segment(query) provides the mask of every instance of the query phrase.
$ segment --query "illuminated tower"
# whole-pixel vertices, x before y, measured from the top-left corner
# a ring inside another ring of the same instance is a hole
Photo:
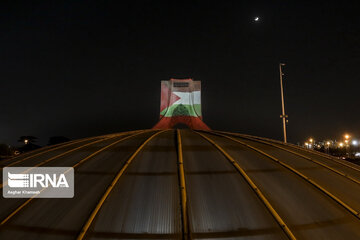
[[[186,124],[189,128],[199,130],[211,130],[202,120],[201,107],[201,81],[194,81],[191,79],[171,79],[168,81],[161,81],[161,94],[160,115],[160,119],[158,123],[152,128],[157,129],[169,129],[181,124]]]

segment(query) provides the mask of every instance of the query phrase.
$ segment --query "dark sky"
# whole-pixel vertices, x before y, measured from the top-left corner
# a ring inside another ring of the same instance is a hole
[[[35,135],[43,145],[50,136],[59,135],[76,138],[136,129],[150,128],[158,121],[160,98],[160,81],[172,78],[192,78],[202,81],[203,120],[213,129],[234,131],[279,139],[282,139],[281,109],[278,64],[284,61],[286,110],[289,116],[288,137],[291,142],[302,141],[310,135],[318,138],[337,137],[346,131],[360,137],[360,112],[359,108],[360,74],[360,33],[359,8],[352,2],[340,1],[129,1],[72,1],[0,1],[0,65],[1,87],[0,142],[14,144],[20,135]],[[259,22],[252,21],[255,16],[261,17]]]

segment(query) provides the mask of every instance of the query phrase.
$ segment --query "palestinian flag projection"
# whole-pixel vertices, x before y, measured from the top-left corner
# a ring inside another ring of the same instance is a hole
[[[194,81],[191,79],[171,79],[168,81],[161,81],[161,93],[160,116],[160,120],[154,127],[154,129],[167,129],[175,127],[178,125],[186,124],[189,128],[199,130],[211,130],[202,120],[201,107],[201,81]]]

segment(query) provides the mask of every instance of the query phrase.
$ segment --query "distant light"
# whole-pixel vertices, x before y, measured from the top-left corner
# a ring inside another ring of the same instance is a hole
[[[305,146],[308,146],[310,144],[306,142],[305,141]]]
[[[259,21],[259,17],[255,17],[254,20],[254,21],[258,22],[256,21]]]
[[[346,134],[344,135],[345,139],[349,139],[350,137],[350,135]]]
[[[342,147],[345,145],[341,142],[340,144],[339,142],[339,146]]]
[[[29,140],[27,139],[25,139],[24,142],[26,144],[28,144]]]
[[[355,157],[360,157],[360,152],[356,152],[358,153],[355,153]]]
[[[329,140],[328,142],[327,140],[326,145],[330,145],[331,144]]]
[[[352,143],[352,145],[357,146],[358,145],[358,141],[357,140],[353,140]]]
[[[345,143],[349,143],[349,139],[348,141],[346,138]]]
[[[314,140],[311,138],[308,140],[312,143]]]

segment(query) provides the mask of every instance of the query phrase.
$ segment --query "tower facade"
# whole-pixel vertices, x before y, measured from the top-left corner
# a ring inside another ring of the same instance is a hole
[[[167,81],[161,81],[161,92],[160,115],[160,119],[158,123],[152,128],[157,129],[168,129],[176,127],[178,125],[183,124],[187,125],[190,129],[201,130],[211,130],[202,120],[201,105],[201,81],[194,81],[191,79],[171,79]]]

